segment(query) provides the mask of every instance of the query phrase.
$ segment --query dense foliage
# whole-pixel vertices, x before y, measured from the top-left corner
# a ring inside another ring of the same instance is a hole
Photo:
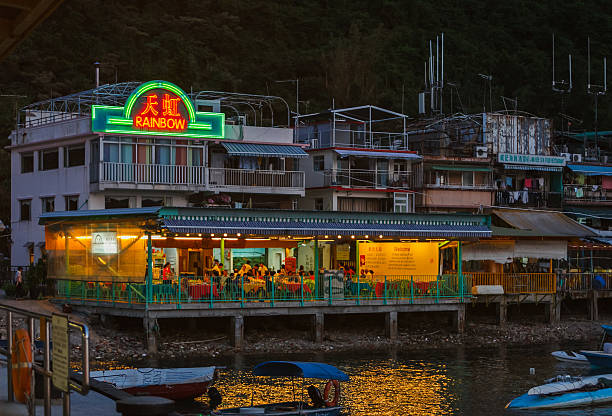
[[[551,117],[563,112],[584,121],[573,125],[578,128],[591,128],[593,123],[593,97],[586,94],[587,36],[591,36],[593,83],[602,83],[602,56],[612,54],[612,11],[607,0],[544,0],[540,1],[512,0],[501,2],[441,0],[313,0],[309,1],[233,0],[65,0],[55,13],[32,33],[0,66],[0,94],[14,94],[26,97],[0,97],[0,138],[6,138],[12,126],[15,107],[34,101],[90,88],[94,85],[94,61],[103,62],[102,82],[160,79],[172,81],[187,90],[219,90],[281,95],[291,103],[295,103],[295,87],[290,84],[278,84],[275,80],[300,78],[301,113],[330,108],[333,99],[337,107],[370,103],[400,111],[413,115],[417,112],[417,94],[423,87],[423,67],[428,54],[427,41],[444,31],[446,39],[446,79],[456,85],[457,89],[445,88],[445,112],[481,112],[486,97],[486,108],[504,109],[500,96],[517,97],[520,110]],[[558,77],[567,79],[567,53],[574,57],[574,91],[563,99],[551,91],[551,35],[556,34],[558,58]],[[609,97],[599,97],[599,128],[610,127]],[[7,194],[9,186],[7,156],[2,155],[0,186]],[[0,219],[8,220],[9,198],[0,198]],[[490,104],[488,86],[478,73],[493,75]]]

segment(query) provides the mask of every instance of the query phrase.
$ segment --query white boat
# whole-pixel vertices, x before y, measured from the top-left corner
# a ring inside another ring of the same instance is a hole
[[[560,376],[550,380],[546,384],[532,388],[527,393],[514,399],[506,405],[506,408],[517,409],[528,409],[532,410],[543,409],[552,409],[569,408],[612,403],[612,374],[601,375],[581,378],[582,377]]]
[[[94,371],[90,372],[90,377],[99,381],[106,382],[133,395],[147,395],[164,397],[175,400],[191,399],[203,395],[218,377],[215,367],[179,368],[162,369],[148,368]]]
[[[555,351],[550,354],[559,361],[567,362],[588,364],[588,360],[586,356],[580,354],[573,351]]]

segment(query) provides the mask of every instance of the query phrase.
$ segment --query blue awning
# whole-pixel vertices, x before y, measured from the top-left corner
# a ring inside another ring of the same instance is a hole
[[[354,235],[376,235],[406,237],[458,238],[473,237],[491,237],[491,230],[484,225],[441,224],[437,225],[425,224],[404,224],[375,223],[283,221],[226,220],[228,221],[210,220],[180,219],[164,219],[162,226],[171,233],[202,233],[206,234],[213,233],[237,233],[263,235],[291,235],[302,236],[341,235],[345,236]]]
[[[312,378],[345,381],[349,381],[349,376],[345,373],[333,366],[328,364],[313,362],[300,362],[278,361],[271,361],[258,364],[253,371],[254,375],[261,376],[273,376],[296,377]]]
[[[39,224],[42,225],[50,222],[54,222],[60,220],[83,220],[86,218],[102,218],[106,219],[126,217],[156,217],[161,208],[162,207],[145,207],[143,208],[121,208],[111,209],[89,210],[59,211],[49,212],[41,214],[39,218]]]
[[[587,176],[612,176],[612,166],[605,166],[583,165],[578,165],[568,164],[567,166],[573,171],[583,174]]]
[[[241,156],[270,157],[280,157],[303,158],[309,157],[308,155],[300,146],[284,145],[258,144],[248,143],[243,143],[223,142],[222,145],[230,155]]]
[[[563,167],[548,166],[538,165],[520,165],[504,164],[505,169],[515,170],[534,171],[557,172],[562,172]]]
[[[398,151],[386,151],[364,150],[359,150],[337,149],[333,151],[343,158],[348,156],[365,157],[377,158],[394,159],[411,159],[415,160],[423,158],[415,153],[411,153]]]

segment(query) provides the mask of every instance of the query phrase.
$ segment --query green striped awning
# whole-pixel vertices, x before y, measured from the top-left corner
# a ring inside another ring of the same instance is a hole
[[[485,166],[463,165],[436,165],[432,166],[432,170],[437,170],[460,171],[465,171],[486,172],[491,172],[491,168]]]
[[[308,155],[300,146],[286,145],[256,144],[250,143],[240,143],[224,142],[222,145],[230,155],[239,156],[271,157],[280,157],[303,158],[309,157]]]
[[[563,167],[550,166],[534,165],[518,165],[504,164],[504,168],[507,170],[514,170],[535,171],[558,172],[562,172]]]

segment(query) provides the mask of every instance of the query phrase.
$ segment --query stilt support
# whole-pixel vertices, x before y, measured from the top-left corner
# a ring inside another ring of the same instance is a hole
[[[147,316],[143,320],[144,330],[145,328],[147,350],[149,354],[157,353],[157,341],[158,323],[156,318],[151,318]]]
[[[598,291],[596,290],[592,290],[590,295],[589,318],[596,321],[599,320],[598,311]]]
[[[385,324],[386,336],[391,340],[396,340],[398,336],[398,316],[396,311],[392,311],[385,314],[385,320],[386,318]]]
[[[454,329],[457,333],[461,334],[464,332],[465,326],[465,304],[460,304],[458,307],[457,311],[455,312],[456,316],[456,319],[453,319],[453,323]]]
[[[495,305],[498,313],[498,323],[501,327],[502,326],[506,325],[507,321],[507,308],[508,306],[506,300],[504,296],[502,296],[499,303]]]
[[[312,316],[312,340],[316,343],[322,343],[324,338],[324,314],[319,312]]]
[[[241,349],[244,341],[244,317],[241,315],[237,315],[230,318],[230,335],[231,345],[237,349]]]

